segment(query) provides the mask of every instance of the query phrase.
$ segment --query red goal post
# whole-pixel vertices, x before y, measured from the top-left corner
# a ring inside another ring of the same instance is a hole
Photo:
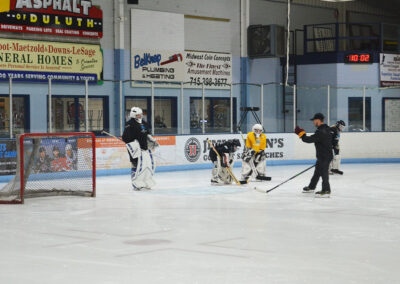
[[[17,169],[14,178],[7,184],[0,188],[0,204],[19,204],[24,203],[24,198],[35,197],[64,195],[73,196],[86,196],[95,197],[96,193],[96,146],[94,133],[90,132],[73,132],[69,133],[30,133],[18,135],[16,139],[17,159]]]

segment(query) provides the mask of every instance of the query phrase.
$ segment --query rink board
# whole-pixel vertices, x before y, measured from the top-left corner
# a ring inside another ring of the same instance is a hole
[[[157,167],[155,172],[175,171],[212,168],[208,157],[210,148],[206,139],[212,140],[213,144],[233,139],[239,139],[242,145],[235,155],[235,167],[241,167],[241,154],[243,150],[243,141],[241,135],[236,134],[218,135],[194,135],[172,136],[159,136],[155,138],[159,141],[160,146],[153,154]],[[341,150],[342,163],[400,163],[400,144],[396,141],[400,141],[400,132],[370,132],[368,133],[342,133],[341,138]],[[267,166],[284,165],[310,164],[315,162],[315,149],[313,144],[305,144],[294,134],[267,133],[268,145],[267,150]],[[113,138],[96,138],[96,164],[98,175],[109,175],[126,174],[130,172],[130,161],[124,144]],[[0,182],[10,181],[11,176],[0,176]]]

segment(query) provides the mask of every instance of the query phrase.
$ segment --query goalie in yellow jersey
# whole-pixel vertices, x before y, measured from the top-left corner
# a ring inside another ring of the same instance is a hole
[[[255,124],[252,128],[252,132],[247,133],[246,146],[243,154],[242,167],[242,179],[247,181],[250,177],[254,182],[255,180],[262,181],[271,180],[271,178],[266,176],[266,159],[265,150],[267,146],[266,136],[263,132],[263,127],[259,124]]]

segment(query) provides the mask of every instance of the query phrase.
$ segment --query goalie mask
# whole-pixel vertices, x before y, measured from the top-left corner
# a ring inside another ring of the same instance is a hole
[[[260,136],[263,130],[263,129],[262,125],[258,124],[255,124],[252,128],[252,130],[257,138]]]
[[[342,120],[340,120],[336,122],[336,127],[341,131],[343,131],[346,125],[344,121]]]
[[[130,118],[131,118],[135,119],[138,123],[142,123],[142,119],[143,113],[142,109],[138,107],[132,107],[130,113]]]

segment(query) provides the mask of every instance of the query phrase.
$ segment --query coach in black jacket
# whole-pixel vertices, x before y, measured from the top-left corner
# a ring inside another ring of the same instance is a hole
[[[333,156],[332,151],[332,136],[331,131],[329,126],[324,123],[324,116],[320,113],[316,113],[312,119],[314,124],[317,128],[316,133],[310,136],[306,136],[305,130],[297,126],[294,132],[306,143],[315,143],[316,152],[317,160],[315,168],[314,174],[310,182],[309,186],[304,188],[302,192],[313,192],[315,189],[320,177],[322,177],[322,190],[315,194],[319,196],[329,195],[331,191],[329,181],[329,165],[332,160]]]

